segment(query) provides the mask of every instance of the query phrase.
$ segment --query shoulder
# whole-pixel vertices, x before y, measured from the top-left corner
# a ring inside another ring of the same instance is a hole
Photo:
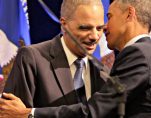
[[[119,70],[124,70],[124,69],[128,70],[132,70],[134,67],[136,70],[136,67],[144,68],[144,67],[148,70],[151,66],[150,62],[151,60],[151,53],[148,52],[151,50],[151,45],[150,41],[148,42],[149,41],[145,42],[136,43],[127,47],[120,52],[116,58],[112,69],[114,68],[115,70],[115,68]]]
[[[122,50],[120,54],[123,59],[125,56],[137,57],[141,58],[139,57],[149,58],[151,55],[151,53],[148,52],[151,51],[151,40],[149,39],[150,40],[146,39],[148,40],[143,40],[136,43],[134,43],[134,44],[129,46]]]
[[[58,45],[60,44],[57,42],[61,42],[58,40],[60,40],[60,36],[58,35],[52,39],[50,39],[50,40],[35,44],[33,44],[29,46],[25,46],[19,49],[18,54],[19,55],[32,55],[37,56],[35,55],[40,56],[40,55],[43,56],[48,56],[51,51],[51,49],[52,49]]]
[[[119,53],[118,57],[120,57],[124,58],[126,56],[131,56],[129,55],[134,56],[140,56],[138,55],[147,56],[148,55],[148,51],[151,50],[151,39],[149,38],[143,38],[141,39],[132,45],[129,46],[125,48]],[[151,54],[151,53],[149,54],[150,56]]]

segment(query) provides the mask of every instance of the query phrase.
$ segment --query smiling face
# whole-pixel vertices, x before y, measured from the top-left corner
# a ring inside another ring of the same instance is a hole
[[[71,19],[66,19],[62,17],[61,19],[61,23],[67,30],[71,32],[74,37],[76,37],[76,38],[82,47],[84,47],[88,52],[88,53],[92,54],[96,48],[97,45],[99,40],[102,35],[103,31],[102,26],[104,23],[104,14],[103,9],[101,5],[79,5],[76,9],[76,10],[73,14]],[[65,32],[63,36],[64,36],[64,39],[67,46],[75,55],[79,57],[83,57],[87,55],[71,40],[71,39],[69,35]]]

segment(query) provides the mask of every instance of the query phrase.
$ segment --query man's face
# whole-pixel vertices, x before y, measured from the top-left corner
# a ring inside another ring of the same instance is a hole
[[[78,41],[81,45],[83,47],[88,51],[88,53],[92,54],[96,48],[96,46],[99,40],[102,35],[103,31],[102,26],[104,23],[104,13],[102,7],[98,5],[79,5],[76,10],[73,14],[71,19],[70,20],[62,19],[61,20],[62,25],[69,31],[72,33],[72,34]],[[75,55],[79,57],[83,57],[87,55],[72,41],[70,36],[68,34],[64,33],[64,36],[65,42],[67,46]]]
[[[126,16],[127,18],[126,14],[127,16],[126,12],[123,12],[117,4],[114,3],[113,2],[109,8],[108,15],[107,13],[108,19],[108,21],[106,25],[106,32],[105,30],[106,35],[106,39],[108,44],[107,44],[110,49],[116,49],[120,50],[121,48],[122,47],[123,47],[125,35],[126,29]]]

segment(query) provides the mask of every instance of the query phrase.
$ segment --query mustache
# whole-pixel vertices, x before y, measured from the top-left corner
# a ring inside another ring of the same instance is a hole
[[[83,42],[81,42],[87,45],[93,45],[98,43],[100,41],[98,40],[92,40],[94,41],[89,41],[85,42],[87,41]]]

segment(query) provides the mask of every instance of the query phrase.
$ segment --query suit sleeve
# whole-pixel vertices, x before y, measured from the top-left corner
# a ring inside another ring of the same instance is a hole
[[[92,117],[88,115],[90,115],[88,110],[86,106],[81,103],[77,103],[79,104],[68,105],[64,105],[57,107],[52,107],[36,108],[35,111],[35,115],[33,115],[37,118],[90,118]]]
[[[35,85],[36,81],[35,80],[36,70],[35,66],[36,66],[34,57],[31,51],[26,48],[21,48],[18,53],[18,55],[17,55],[11,72],[4,88],[4,92],[11,93],[12,93],[21,99],[27,107],[33,107],[33,98],[35,91]]]

